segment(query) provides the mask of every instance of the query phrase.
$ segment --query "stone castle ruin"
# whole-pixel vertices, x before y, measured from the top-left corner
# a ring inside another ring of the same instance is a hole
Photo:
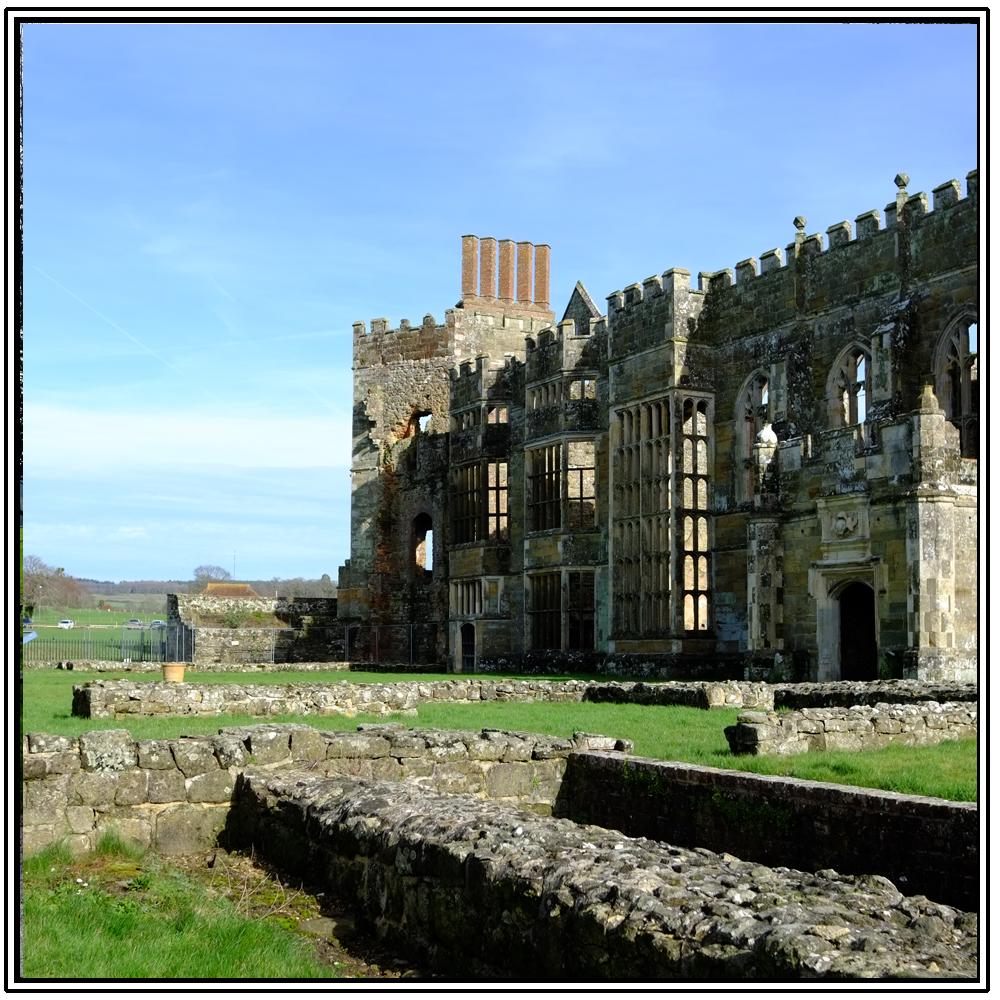
[[[549,306],[549,246],[462,237],[462,298],[443,318],[391,329],[387,319],[355,324],[351,558],[339,573],[338,613],[354,644],[348,655],[389,661],[446,662],[456,671],[552,662],[564,665],[650,664],[663,676],[714,676],[816,681],[900,677],[947,681],[975,681],[977,668],[978,172],[971,171],[964,196],[957,180],[911,196],[903,173],[884,216],[873,210],[809,236],[800,216],[792,243],[691,281],[690,271],[675,267],[608,295],[605,315],[578,282],[559,321]]]

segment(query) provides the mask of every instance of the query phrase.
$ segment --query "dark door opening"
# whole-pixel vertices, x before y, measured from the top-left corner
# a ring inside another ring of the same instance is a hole
[[[475,626],[470,623],[464,623],[461,628],[462,656],[462,672],[473,672],[476,666],[475,643]]]
[[[873,589],[865,584],[856,582],[849,585],[842,591],[839,599],[840,607],[840,675],[842,680],[874,680],[877,676],[877,651],[875,623],[875,595]]]

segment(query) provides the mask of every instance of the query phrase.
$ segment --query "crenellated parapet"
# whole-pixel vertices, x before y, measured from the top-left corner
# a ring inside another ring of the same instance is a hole
[[[964,198],[959,181],[953,179],[935,188],[930,199],[924,191],[911,196],[905,189],[910,179],[904,174],[897,175],[897,197],[884,208],[885,222],[877,209],[856,216],[853,227],[847,219],[828,227],[824,233],[806,234],[807,220],[800,216],[793,221],[797,232],[785,249],[775,248],[738,262],[733,269],[699,273],[696,288],[691,288],[690,271],[677,267],[614,292],[608,298],[609,353],[612,359],[647,349],[666,340],[692,337],[701,321],[717,321],[709,335],[721,341],[779,325],[800,315],[823,309],[830,302],[880,293],[887,288],[905,288],[928,268],[940,273],[944,253],[955,268],[975,262],[978,252],[978,170],[968,173]]]

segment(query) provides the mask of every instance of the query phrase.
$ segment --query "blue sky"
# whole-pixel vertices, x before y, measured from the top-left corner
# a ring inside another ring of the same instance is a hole
[[[761,24],[311,25],[60,24],[24,25],[24,548],[75,575],[102,579],[187,578],[199,563],[235,564],[238,579],[332,575],[348,555],[352,321],[442,318],[460,296],[460,238],[465,232],[551,245],[553,308],[560,314],[578,278],[601,305],[610,292],[673,266],[712,272],[792,241],[794,216],[806,216],[810,234],[890,202],[897,171],[909,173],[911,194],[959,178],[978,165],[979,35],[968,25]]]

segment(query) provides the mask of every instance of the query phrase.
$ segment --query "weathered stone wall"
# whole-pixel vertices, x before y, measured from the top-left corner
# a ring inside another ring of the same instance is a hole
[[[435,682],[359,683],[353,682],[269,685],[211,684],[122,681],[95,681],[73,687],[73,715],[84,718],[125,718],[137,716],[217,715],[227,713],[266,717],[281,714],[353,716],[359,712],[378,715],[394,713],[416,714],[417,705],[435,702],[467,703],[490,702],[576,702],[585,701],[705,707],[773,708],[772,689],[761,683],[670,682],[659,684],[636,682],[598,684],[584,681],[528,681],[459,679]]]
[[[830,750],[860,751],[878,749],[892,743],[913,746],[931,746],[947,741],[977,737],[978,703],[960,702],[926,702],[918,705],[894,705],[879,703],[873,707],[856,706],[848,709],[810,708],[786,713],[766,712],[746,712],[739,714],[736,726],[726,727],[725,734],[733,754],[783,755]]]
[[[622,835],[497,805],[483,811],[473,800],[407,785],[376,784],[345,777],[326,779],[304,771],[275,775],[249,770],[242,776],[227,831],[234,840],[313,880],[322,880],[339,898],[351,901],[386,940],[433,967],[466,977],[531,981],[622,980],[808,980],[975,978],[977,970],[977,918],[919,897],[906,897],[884,878],[871,875],[852,877],[827,869],[811,874]]]
[[[597,752],[572,756],[560,794],[560,815],[691,848],[708,848],[765,864],[795,866],[811,872],[826,867],[853,874],[879,873],[914,893],[964,907],[977,908],[980,888],[978,805],[862,788]]]
[[[169,624],[200,625],[203,617],[213,619],[230,611],[258,612],[273,616],[298,629],[311,623],[320,626],[335,626],[339,624],[337,598],[237,597],[226,597],[210,594],[167,594]]]
[[[916,704],[932,701],[942,702],[951,701],[978,702],[978,686],[976,682],[954,682],[908,679],[890,679],[869,681],[806,682],[789,684],[777,684],[773,686],[773,707],[777,709],[794,709],[836,707],[849,707],[858,705],[873,706],[879,703]]]
[[[112,827],[128,838],[167,855],[191,853],[211,847],[226,821],[237,776],[248,764],[274,769],[305,765],[320,774],[344,772],[385,781],[410,781],[492,800],[517,802],[524,808],[551,814],[570,753],[587,748],[632,749],[630,741],[579,733],[572,740],[496,730],[470,731],[405,730],[401,725],[361,726],[358,733],[321,732],[298,723],[221,728],[218,735],[163,740],[133,739],[126,729],[84,733],[79,739],[29,732],[22,744],[22,825],[25,851],[36,850],[64,837],[74,850],[91,849],[103,831]]]
[[[432,702],[476,703],[481,702],[587,701],[657,705],[683,705],[700,708],[743,708],[770,711],[776,708],[850,706],[890,701],[896,704],[919,704],[930,701],[977,701],[976,686],[910,681],[854,682],[773,686],[760,682],[601,682],[458,678],[446,681],[305,683],[276,685],[181,682],[97,681],[74,687],[73,714],[85,718],[125,718],[138,715],[217,715],[225,712],[267,716],[282,714],[367,714],[413,713],[420,704]]]
[[[202,665],[243,665],[272,662],[306,662],[341,661],[346,658],[347,631],[339,621],[337,598],[227,597],[210,594],[176,595],[167,595],[168,607],[167,658],[192,662]],[[242,617],[242,625],[236,628],[225,617],[235,612]]]

